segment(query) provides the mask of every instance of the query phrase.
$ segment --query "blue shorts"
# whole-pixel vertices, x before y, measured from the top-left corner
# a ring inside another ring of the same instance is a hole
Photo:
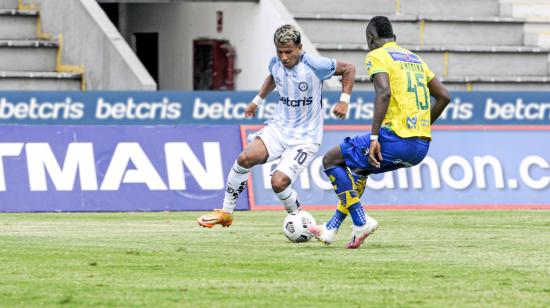
[[[405,167],[411,167],[421,162],[428,152],[430,141],[416,137],[406,138],[400,137],[390,130],[381,127],[378,140],[381,146],[382,161],[380,168],[376,168],[369,164],[368,159],[368,155],[370,143],[370,132],[364,135],[358,136],[352,138],[346,137],[340,147],[347,166],[352,170],[361,174],[376,174],[394,170]]]

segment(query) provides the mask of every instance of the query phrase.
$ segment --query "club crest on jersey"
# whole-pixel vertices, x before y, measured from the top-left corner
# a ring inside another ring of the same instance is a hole
[[[414,117],[410,118],[412,117],[407,117],[407,122],[406,120],[407,126],[410,129],[416,129],[417,119],[417,118],[415,115]]]
[[[307,91],[308,87],[308,84],[305,82],[300,82],[298,85],[299,90],[303,92]]]

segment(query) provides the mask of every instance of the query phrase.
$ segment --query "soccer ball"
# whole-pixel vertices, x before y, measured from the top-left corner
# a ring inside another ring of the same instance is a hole
[[[284,233],[289,240],[296,243],[309,241],[313,236],[307,229],[308,226],[316,224],[315,220],[313,216],[304,210],[300,210],[295,212],[288,214],[285,219],[283,225],[283,229]]]

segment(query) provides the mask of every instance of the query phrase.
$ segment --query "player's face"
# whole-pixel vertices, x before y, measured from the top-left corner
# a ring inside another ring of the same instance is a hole
[[[366,33],[366,37],[369,50],[373,50],[376,49],[375,42],[375,35],[372,30],[373,29],[368,28]]]
[[[276,48],[278,57],[282,63],[284,67],[289,69],[295,66],[299,61],[301,53],[302,45],[300,44],[297,45],[293,42],[289,42],[284,44],[279,43],[275,43]]]

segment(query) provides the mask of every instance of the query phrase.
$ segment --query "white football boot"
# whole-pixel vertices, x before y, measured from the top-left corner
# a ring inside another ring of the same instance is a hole
[[[354,249],[359,248],[366,238],[377,230],[378,226],[378,222],[373,218],[367,215],[366,217],[366,221],[365,225],[359,227],[354,225],[352,228],[352,237],[350,241],[347,245],[347,249]]]
[[[324,224],[322,225],[313,225],[308,227],[308,231],[315,236],[318,240],[322,242],[326,245],[330,245],[334,240],[337,232],[336,228],[328,230]]]

